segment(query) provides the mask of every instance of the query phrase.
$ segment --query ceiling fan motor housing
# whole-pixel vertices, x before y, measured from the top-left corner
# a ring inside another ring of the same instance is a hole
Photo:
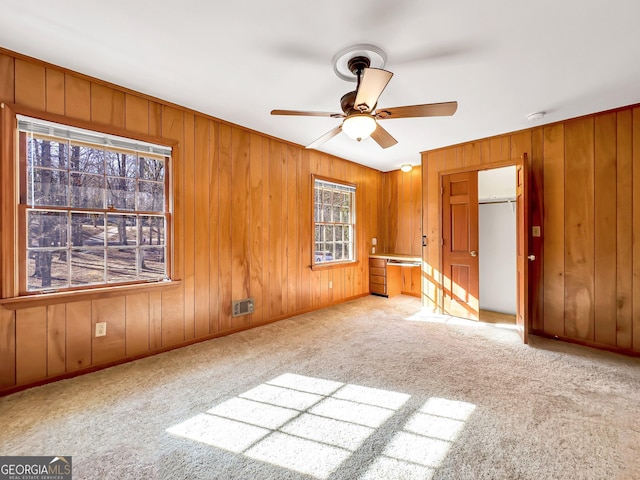
[[[361,74],[365,68],[369,68],[371,62],[369,58],[365,56],[357,56],[350,59],[347,64],[350,71],[359,78]]]

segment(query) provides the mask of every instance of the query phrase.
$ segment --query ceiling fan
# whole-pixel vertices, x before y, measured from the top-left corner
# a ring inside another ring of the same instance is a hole
[[[449,102],[376,109],[378,100],[394,73],[378,68],[370,68],[370,59],[365,56],[356,56],[348,60],[348,68],[357,78],[357,85],[356,90],[346,93],[341,99],[341,106],[343,113],[320,112],[316,111],[272,110],[271,115],[315,116],[337,118],[343,118],[342,124],[332,129],[307,146],[306,148],[316,148],[340,133],[341,131],[354,140],[360,141],[370,137],[383,148],[387,148],[397,144],[397,140],[386,130],[378,124],[378,120],[417,117],[450,116],[457,111],[457,102]]]

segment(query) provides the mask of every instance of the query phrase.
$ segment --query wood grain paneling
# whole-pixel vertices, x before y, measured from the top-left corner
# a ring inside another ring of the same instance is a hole
[[[235,328],[263,323],[312,308],[318,308],[369,292],[367,257],[372,237],[382,238],[382,173],[324,154],[261,135],[135,92],[4,51],[0,55],[0,98],[23,107],[68,117],[70,122],[87,122],[85,126],[143,139],[147,133],[174,147],[170,167],[172,195],[171,276],[180,284],[144,293],[94,295],[92,299],[37,307],[41,334],[32,345],[26,337],[20,338],[20,382],[33,382],[90,368],[181,345],[194,338],[202,338]],[[315,272],[310,269],[312,251],[312,173],[357,184],[356,265]],[[0,390],[15,385],[16,337],[15,312],[7,310],[0,318],[2,356]],[[250,317],[231,318],[231,299],[252,296],[256,301],[256,312]],[[13,297],[13,263],[8,262],[2,278],[3,297]],[[408,182],[408,216],[416,216],[417,181]],[[2,211],[14,212],[12,191],[2,188]],[[2,252],[12,252],[14,235],[10,227],[2,238]],[[95,322],[107,321],[107,337],[93,338]],[[12,161],[3,162],[2,177],[13,178]],[[3,142],[3,158],[13,158],[11,145]],[[29,309],[19,308],[19,315],[29,315]],[[414,237],[415,225],[411,223],[409,236]],[[8,136],[15,127],[8,125]]]
[[[195,332],[196,338],[208,335],[210,330],[210,287],[209,282],[210,276],[210,222],[209,215],[201,214],[196,214],[194,219],[195,223],[195,248],[194,253],[196,261],[194,267],[195,310],[194,314]],[[208,160],[196,162],[195,167],[195,194],[194,203],[196,212],[210,212],[210,166],[209,157],[210,135],[209,121],[199,115],[196,119],[195,132],[195,158],[202,158]]]
[[[66,370],[69,372],[83,369],[91,366],[92,349],[92,308],[91,301],[83,301],[70,303],[66,305]]]
[[[566,122],[565,127],[565,175],[570,181],[565,182],[565,265],[565,332],[569,337],[587,340],[594,340],[594,223],[594,117],[587,117]],[[579,182],[574,180],[580,178]]]
[[[543,263],[543,325],[544,331],[552,335],[565,335],[564,316],[564,287],[565,269],[564,256],[565,232],[564,223],[565,199],[564,190],[565,186],[564,153],[564,124],[558,124],[544,128],[544,151],[543,170],[544,192],[543,199],[545,207],[543,211],[544,258]]]
[[[139,294],[125,296],[125,340],[126,356],[132,356],[140,354],[149,350],[150,326],[149,292]],[[111,332],[108,323],[107,328],[108,336]]]
[[[384,206],[382,215],[383,235],[376,250],[379,253],[394,253],[420,256],[422,252],[421,240],[422,234],[422,168],[418,165],[409,172],[403,172],[399,170],[390,171],[383,174],[383,180],[382,202]]]
[[[625,110],[617,113],[616,150],[617,154],[616,169],[616,199],[617,203],[616,218],[616,344],[624,348],[632,348],[632,320],[634,299],[633,294],[633,227],[634,223],[633,212],[633,185],[637,185],[634,180],[633,173],[635,171],[633,161],[633,149],[632,110]],[[634,348],[638,349],[639,345],[635,343]]]
[[[185,186],[184,195],[184,229],[185,241],[183,250],[184,254],[183,280],[184,284],[184,338],[189,341],[195,337],[195,264],[196,260],[195,253],[196,244],[195,227],[196,207],[195,203],[196,193],[195,150],[195,116],[188,111],[184,116],[183,132],[184,138],[184,146],[181,151]]]
[[[131,94],[125,94],[125,125],[126,129],[132,132],[136,132],[146,134],[149,132],[149,102],[147,99]]]
[[[219,249],[218,264],[220,281],[219,286],[219,305],[218,318],[220,331],[229,330],[232,326],[231,314],[232,288],[233,283],[232,274],[232,256],[231,213],[232,203],[231,199],[232,191],[231,165],[232,159],[232,128],[227,125],[219,125],[219,164],[218,168],[219,186]]]
[[[47,307],[47,375],[51,377],[57,375],[64,373],[66,370],[66,304],[58,304],[56,305],[51,305]]]
[[[640,294],[640,241],[640,210],[640,158],[640,106],[600,113],[480,141],[480,162],[483,167],[503,164],[526,152],[531,160],[530,213],[533,225],[540,225],[542,235],[530,242],[537,261],[530,265],[529,290],[533,330],[545,335],[566,338],[590,345],[623,351],[640,351],[640,302],[634,301]],[[474,168],[475,158],[468,166],[467,159],[473,157],[471,143],[423,153],[423,222],[429,242],[424,254],[423,297],[426,305],[436,308],[443,283],[436,275],[440,262],[438,211],[439,197],[438,173],[455,168]]]
[[[68,73],[65,76],[65,114],[71,118],[88,121],[91,121],[91,85],[89,81]]]
[[[114,89],[100,84],[91,84],[91,120],[96,123],[110,125],[119,128],[125,128],[125,94]]]
[[[219,192],[220,188],[219,183],[219,123],[209,121],[209,156],[208,160],[209,166],[209,280],[209,331],[212,335],[220,330],[219,317],[220,299],[219,254],[219,230],[220,226],[219,219],[219,207],[220,199]]]
[[[594,227],[595,231],[594,244],[595,253],[594,292],[594,340],[599,343],[615,346],[617,342],[617,302],[616,281],[617,277],[616,250],[616,226],[617,216],[616,199],[617,170],[616,159],[617,155],[616,112],[603,115],[595,116],[594,146],[595,152],[594,161],[595,165],[594,174]]]
[[[0,389],[7,388],[15,385],[16,381],[16,331],[15,312],[0,307]]]
[[[32,63],[21,59],[15,59],[15,103],[35,109],[44,111],[46,108],[46,74],[45,67],[41,65]]]
[[[250,134],[244,130],[233,128],[231,134],[232,155],[231,172],[231,189],[230,196],[233,207],[233,213],[230,218],[231,250],[231,297],[228,302],[248,298],[250,289],[250,228],[249,224],[250,214]],[[229,325],[235,328],[248,323],[251,318],[247,316],[235,317]]]
[[[15,102],[15,59],[11,56],[0,53],[0,101],[12,103]]]
[[[149,292],[149,350],[155,350],[162,347],[162,292]]]
[[[47,68],[45,73],[46,77],[46,108],[47,112],[57,114],[64,115],[65,111],[64,97],[65,79],[64,72],[57,69]]]
[[[640,107],[633,108],[632,116],[633,142],[632,146],[633,158],[633,230],[633,293],[633,304],[632,308],[633,316],[633,324],[631,325],[632,339],[632,347],[637,350],[640,350]],[[624,343],[628,342],[623,335]]]
[[[25,384],[47,377],[47,307],[33,307],[17,311],[16,316],[16,362],[17,384]]]
[[[92,340],[92,364],[98,364],[112,362],[126,357],[126,297],[115,297],[115,298],[92,300],[92,322],[91,326]],[[95,337],[95,325],[99,322],[106,322],[106,335],[101,337]]]

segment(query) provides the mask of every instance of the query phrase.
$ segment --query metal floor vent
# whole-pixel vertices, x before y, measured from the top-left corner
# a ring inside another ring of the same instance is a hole
[[[254,312],[254,298],[244,299],[240,300],[232,301],[232,316],[235,317],[250,314]]]

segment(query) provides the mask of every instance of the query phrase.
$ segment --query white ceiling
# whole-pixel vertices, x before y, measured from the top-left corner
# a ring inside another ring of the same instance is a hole
[[[387,53],[386,68],[395,74],[379,101],[379,108],[457,100],[460,106],[453,117],[385,120],[383,125],[400,143],[384,151],[370,139],[358,143],[341,134],[324,145],[321,150],[386,172],[405,163],[419,164],[422,151],[640,102],[640,2],[636,0],[447,0],[329,0],[312,2],[297,0],[113,0],[106,2],[71,0],[0,0],[0,46],[13,50],[305,146],[340,122],[334,118],[270,116],[271,109],[340,111],[339,98],[355,86],[338,78],[333,72],[332,57],[343,48],[360,43],[376,44]],[[543,120],[533,124],[525,119],[528,113],[547,111]]]

